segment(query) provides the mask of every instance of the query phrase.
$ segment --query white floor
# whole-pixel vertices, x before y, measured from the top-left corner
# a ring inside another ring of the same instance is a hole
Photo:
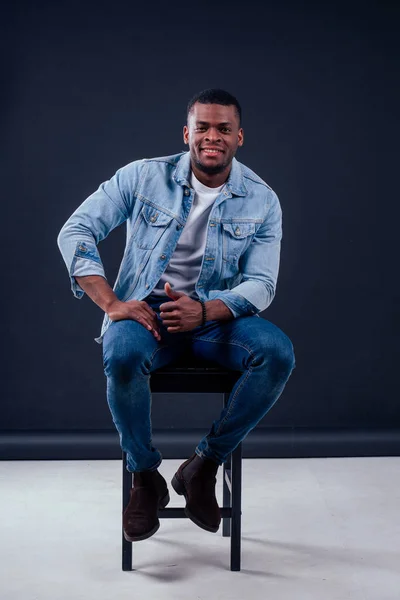
[[[370,458],[271,459],[243,459],[242,570],[234,573],[229,570],[229,538],[222,537],[221,529],[215,534],[204,531],[187,519],[162,519],[159,531],[147,540],[133,544],[134,572],[123,572],[121,568],[121,461],[13,461],[0,463],[0,600],[135,600],[146,597],[152,600],[315,600],[400,600],[400,457],[375,457]],[[171,501],[168,507],[183,506],[184,499],[176,495],[170,483],[173,474],[186,457],[179,460],[164,460],[160,468],[170,487]],[[218,492],[220,506],[222,498],[222,469],[218,469]]]

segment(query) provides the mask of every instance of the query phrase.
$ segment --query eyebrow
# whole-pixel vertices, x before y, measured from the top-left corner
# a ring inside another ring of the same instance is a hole
[[[201,120],[197,121],[196,120],[196,125],[202,124],[203,125],[209,125],[209,123],[205,121],[199,121]],[[232,123],[230,122],[222,122],[218,124],[219,126],[224,125],[232,125]]]

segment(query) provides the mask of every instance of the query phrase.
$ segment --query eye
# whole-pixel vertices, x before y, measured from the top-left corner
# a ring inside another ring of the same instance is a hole
[[[230,128],[226,127],[224,127],[220,130],[227,132],[230,132],[231,131]]]
[[[205,129],[205,127],[198,127],[194,130],[197,131],[204,131]]]

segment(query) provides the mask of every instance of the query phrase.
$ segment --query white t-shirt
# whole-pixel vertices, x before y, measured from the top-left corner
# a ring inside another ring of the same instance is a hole
[[[194,299],[199,299],[194,287],[199,275],[206,242],[207,225],[210,211],[217,197],[225,185],[225,183],[218,187],[211,188],[201,183],[191,171],[190,183],[195,192],[190,212],[174,252],[165,271],[151,293],[153,295],[165,295],[164,285],[168,281],[175,290],[182,291]]]

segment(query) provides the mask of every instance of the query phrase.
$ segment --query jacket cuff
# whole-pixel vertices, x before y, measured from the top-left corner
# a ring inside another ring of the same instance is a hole
[[[256,307],[245,298],[239,294],[236,293],[229,290],[225,290],[223,291],[210,291],[208,300],[212,300],[219,299],[225,303],[232,312],[235,318],[248,315],[252,315],[257,313],[260,311]]]
[[[72,261],[70,275],[71,289],[75,297],[79,299],[82,298],[85,293],[76,281],[75,276],[99,275],[106,279],[105,272],[102,263],[89,257],[85,258],[76,254],[75,254]]]

